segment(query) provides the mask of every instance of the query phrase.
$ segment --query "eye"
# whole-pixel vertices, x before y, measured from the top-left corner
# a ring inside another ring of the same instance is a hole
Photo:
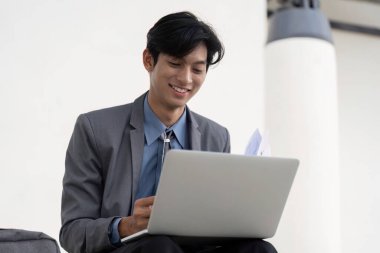
[[[194,69],[193,68],[194,73],[198,74],[202,74],[203,72],[203,70],[201,69],[196,69],[198,68]]]
[[[180,65],[181,64],[176,62],[170,61],[168,61],[169,65],[173,66],[174,67],[179,67]]]

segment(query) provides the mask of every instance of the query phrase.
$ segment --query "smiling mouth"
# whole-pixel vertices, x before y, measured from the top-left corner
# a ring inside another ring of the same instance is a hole
[[[171,84],[168,85],[177,92],[181,93],[185,93],[190,91],[190,89],[182,88],[175,86]]]

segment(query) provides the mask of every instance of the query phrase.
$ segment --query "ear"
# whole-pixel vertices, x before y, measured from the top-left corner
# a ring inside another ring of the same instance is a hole
[[[151,72],[153,70],[154,66],[154,61],[153,57],[149,51],[150,50],[146,49],[143,52],[143,62],[145,69],[149,72]]]

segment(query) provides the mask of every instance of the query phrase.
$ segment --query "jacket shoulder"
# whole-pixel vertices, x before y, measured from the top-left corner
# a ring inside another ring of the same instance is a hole
[[[92,111],[82,114],[83,116],[87,117],[90,121],[95,122],[104,122],[104,120],[110,121],[119,120],[126,117],[127,115],[131,113],[132,103],[128,103],[130,104],[126,104],[97,110]]]
[[[196,125],[201,135],[201,150],[213,151],[218,152],[230,152],[230,136],[227,128],[214,121],[196,113],[191,112],[192,119]]]
[[[226,127],[225,127],[214,121],[206,117],[194,112],[191,112],[191,114],[194,119],[198,125],[200,129],[204,129],[213,130],[217,132],[225,133],[227,131]]]
[[[105,136],[109,136],[120,137],[130,120],[132,109],[132,103],[129,104],[121,105],[88,112],[80,115],[77,120],[77,125],[82,126],[80,125],[87,126],[86,129],[92,129],[88,131],[92,131],[95,136],[101,138]]]

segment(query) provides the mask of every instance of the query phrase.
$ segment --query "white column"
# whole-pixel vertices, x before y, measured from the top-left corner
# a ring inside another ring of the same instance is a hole
[[[300,159],[300,166],[276,235],[272,240],[279,252],[300,253],[340,253],[340,210],[338,146],[337,82],[336,75],[335,51],[333,45],[321,39],[305,38],[288,38],[269,43],[266,47],[265,58],[265,126],[270,132],[272,155],[277,156],[294,157]]]

